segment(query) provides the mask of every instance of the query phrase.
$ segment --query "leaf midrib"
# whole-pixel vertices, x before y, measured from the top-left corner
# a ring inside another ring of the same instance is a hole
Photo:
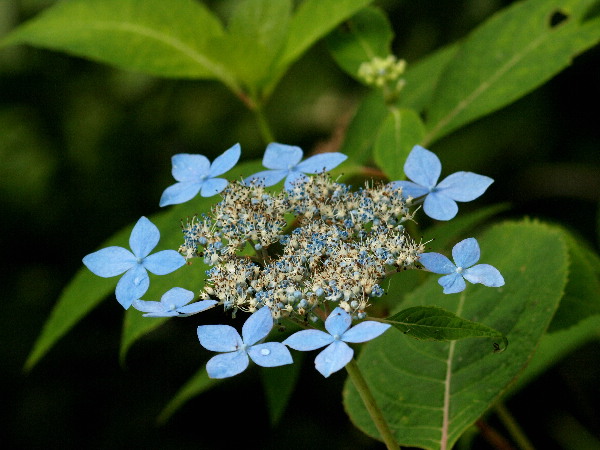
[[[423,146],[429,145],[439,131],[449,123],[461,112],[469,106],[481,95],[497,82],[500,78],[523,59],[532,51],[543,43],[548,38],[553,34],[551,33],[544,33],[534,40],[521,52],[516,54],[510,59],[493,74],[488,79],[483,81],[472,93],[459,102],[455,108],[451,110],[448,114],[440,119],[437,123],[427,134],[423,140]]]
[[[240,89],[232,74],[221,65],[209,58],[203,55],[179,39],[173,37],[145,26],[129,22],[101,21],[90,23],[90,27],[100,30],[112,30],[126,32],[143,36],[157,41],[170,46],[202,67],[213,73],[214,75],[235,92],[239,92]]]
[[[451,395],[450,388],[452,377],[452,363],[454,359],[454,354],[456,343],[458,341],[451,341],[448,350],[448,357],[446,361],[446,373],[444,381],[444,397],[442,425],[440,447],[441,450],[446,450],[448,441],[450,421],[449,415],[450,407],[450,399]],[[465,291],[463,291],[460,296],[457,308],[456,315],[460,317],[464,305],[465,297]]]

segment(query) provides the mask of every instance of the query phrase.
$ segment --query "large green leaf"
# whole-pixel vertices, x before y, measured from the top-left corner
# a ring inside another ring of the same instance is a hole
[[[294,14],[291,22],[289,35],[286,47],[282,56],[281,65],[286,66],[290,64],[294,61],[311,46],[318,40],[324,37],[339,24],[373,1],[374,0],[305,0],[300,5]]]
[[[427,111],[427,135],[424,141],[425,145],[478,118],[494,111],[516,100],[542,84],[569,65],[574,57],[597,43],[600,38],[600,21],[599,17],[587,18],[590,8],[594,6],[596,0],[531,0],[518,3],[495,15],[472,33],[462,45],[443,73]],[[556,18],[565,16],[565,20],[555,24]]]
[[[223,35],[221,23],[202,3],[190,0],[71,0],[57,3],[38,16],[21,26],[2,40],[3,45],[26,43],[35,46],[57,50],[110,64],[125,69],[166,77],[219,79],[235,91],[239,90],[234,76],[218,59],[206,56],[213,38]]]
[[[295,11],[290,22],[287,41],[273,71],[270,82],[265,88],[264,96],[268,96],[289,66],[294,62],[311,46],[330,32],[339,24],[373,1],[374,0],[304,0]]]
[[[492,228],[481,239],[481,261],[498,267],[507,284],[499,289],[470,284],[462,294],[444,295],[435,275],[413,293],[408,295],[402,307],[435,305],[455,313],[460,317],[485,324],[505,334],[510,344],[504,353],[495,353],[489,343],[479,339],[467,339],[445,343],[416,341],[393,329],[364,347],[358,362],[378,404],[400,444],[431,449],[450,448],[465,430],[493,404],[527,363],[546,329],[560,301],[567,278],[568,254],[561,230],[534,222],[505,223]],[[344,394],[345,407],[354,423],[369,435],[377,437],[377,432],[353,387],[347,382]]]
[[[375,90],[367,95],[363,100],[356,111],[346,132],[345,138],[340,151],[348,156],[354,164],[365,164],[369,162],[372,154],[371,150],[376,138],[378,131],[382,125],[388,114],[388,109],[385,103],[382,92]]]
[[[407,64],[406,74],[403,77],[406,83],[400,95],[398,103],[401,106],[417,110],[422,111],[424,107],[430,103],[438,82],[445,68],[454,57],[458,50],[459,44],[452,44],[434,52],[414,63]]]
[[[82,267],[61,294],[50,316],[46,322],[25,364],[27,370],[31,369],[48,350],[77,323],[114,290],[119,277],[103,278],[94,275],[87,268]],[[217,201],[219,197],[205,198],[198,197],[192,201],[148,217],[161,231],[161,240],[155,250],[171,248],[176,250],[183,240],[179,224],[181,219],[199,213],[208,211],[210,205]],[[203,274],[197,275],[189,281],[184,280],[198,267],[193,265],[183,267],[172,274],[161,277],[150,274],[151,280],[150,289],[144,298],[159,300],[161,295],[171,287],[175,287],[174,280],[182,287],[188,286],[191,290],[196,291],[191,282],[195,281],[200,287],[203,279]],[[126,350],[137,338],[150,331],[163,322],[159,319],[140,317],[126,321],[121,354],[124,355]],[[132,225],[121,230],[102,244],[100,248],[116,245],[127,248]],[[228,178],[235,179],[257,172],[261,163],[254,162],[239,165],[227,174]],[[121,307],[115,302],[115,312],[122,311]]]
[[[391,52],[391,43],[394,34],[388,19],[382,11],[376,8],[368,7],[359,12],[327,36],[328,47],[335,60],[341,68],[354,78],[358,78],[358,70],[362,63],[371,61],[375,57],[386,58]]]
[[[404,180],[405,176],[403,168],[409,153],[413,147],[421,142],[425,133],[425,128],[418,114],[412,110],[408,109],[404,109],[390,108],[388,115],[381,126],[377,134],[373,151],[375,161],[378,166],[386,175],[391,180]]]
[[[600,273],[598,269],[598,257],[596,253],[585,246],[566,230],[565,236],[568,247],[571,264],[568,283],[565,289],[565,294],[548,330],[550,333],[573,326],[582,320],[592,315],[600,315]]]
[[[272,67],[286,42],[287,35],[292,5],[290,0],[246,0],[238,2],[229,21],[227,32],[225,36],[213,38],[206,53],[214,60],[220,61],[234,73],[236,77],[251,93],[254,98],[260,86],[268,81],[272,75]]]

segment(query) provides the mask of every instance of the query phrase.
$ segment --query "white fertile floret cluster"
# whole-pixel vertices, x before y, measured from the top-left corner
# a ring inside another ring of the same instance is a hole
[[[425,246],[409,238],[402,224],[413,217],[400,191],[387,185],[368,185],[356,191],[321,174],[294,185],[292,190],[273,194],[257,184],[232,183],[222,194],[223,198],[206,217],[192,219],[183,227],[184,243],[179,250],[186,258],[201,257],[210,267],[202,297],[218,300],[226,309],[252,311],[268,306],[275,317],[312,318],[315,309],[327,302],[333,302],[357,318],[363,318],[370,299],[381,296],[384,292],[380,284],[387,275],[406,268],[413,268]]]

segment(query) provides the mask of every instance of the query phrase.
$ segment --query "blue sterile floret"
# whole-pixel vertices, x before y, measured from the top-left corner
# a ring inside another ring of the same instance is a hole
[[[242,337],[233,327],[226,325],[205,325],[197,327],[197,334],[201,345],[210,351],[225,352],[211,358],[206,366],[209,377],[218,379],[234,376],[244,371],[249,364],[249,358],[262,367],[274,367],[293,363],[290,351],[281,343],[277,342],[257,343],[268,335],[274,325],[270,308],[264,307],[254,313],[247,319],[242,328]]]
[[[240,158],[241,150],[240,144],[236,144],[214,160],[212,165],[205,156],[197,154],[177,154],[172,157],[172,174],[177,183],[166,188],[161,197],[159,205],[164,206],[183,203],[195,197],[199,191],[202,197],[211,197],[221,192],[227,186],[228,181],[218,177],[233,168]]]
[[[457,201],[462,202],[470,201],[482,195],[493,182],[491,178],[470,172],[455,172],[437,184],[441,171],[441,163],[438,157],[430,151],[420,146],[416,145],[411,151],[404,165],[404,172],[411,181],[395,181],[390,184],[395,187],[401,187],[405,197],[409,196],[415,198],[425,196],[423,211],[429,216],[437,220],[450,220],[458,213]]]
[[[337,152],[317,154],[312,156],[301,162],[303,154],[302,149],[296,146],[291,146],[278,143],[270,143],[267,147],[263,159],[263,166],[271,170],[262,171],[250,176],[245,179],[246,184],[254,181],[259,182],[268,187],[276,184],[283,179],[286,179],[284,186],[287,191],[292,190],[295,182],[300,182],[308,177],[304,174],[312,174],[329,171],[336,167],[348,158],[346,155]]]
[[[160,233],[157,227],[146,217],[141,217],[132,230],[129,241],[132,252],[122,247],[113,246],[99,250],[84,257],[83,262],[90,271],[101,277],[112,277],[125,273],[116,286],[116,298],[125,309],[129,308],[133,301],[139,299],[149,288],[149,277],[147,271],[157,275],[164,275],[174,271],[185,264],[185,258],[174,250],[165,250],[149,255],[156,246],[160,238]]]
[[[326,377],[343,368],[353,358],[353,349],[346,343],[360,343],[368,341],[379,336],[388,329],[391,325],[379,322],[371,321],[362,322],[351,328],[352,318],[343,308],[336,307],[327,318],[325,322],[326,332],[318,330],[303,330],[292,334],[282,343],[298,351],[309,351],[328,346],[318,354],[315,360],[315,367],[322,375]]]
[[[193,300],[195,296],[193,292],[179,287],[175,287],[166,292],[161,298],[160,302],[154,301],[134,300],[132,306],[136,309],[142,312],[144,317],[186,317],[203,311],[219,303],[215,300],[204,300],[188,304]]]
[[[481,264],[473,265],[480,259],[480,248],[475,238],[469,238],[457,243],[453,248],[452,253],[455,264],[453,263],[445,256],[438,253],[422,253],[419,260],[426,269],[437,274],[446,274],[437,281],[444,288],[443,292],[447,294],[462,292],[466,286],[465,279],[472,283],[479,283],[491,287],[498,287],[504,285],[504,279],[498,270],[493,266],[486,264]]]

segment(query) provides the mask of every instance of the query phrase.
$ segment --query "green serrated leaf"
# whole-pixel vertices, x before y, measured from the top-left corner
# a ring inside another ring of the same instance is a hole
[[[170,78],[188,78],[219,79],[237,93],[239,88],[233,74],[218,59],[210,58],[207,53],[212,39],[223,34],[222,26],[218,19],[201,3],[191,0],[73,0],[57,3],[38,16],[18,28],[2,40],[1,45],[27,44],[60,51],[109,64],[121,68]]]
[[[419,116],[414,110],[404,109],[390,108],[388,115],[379,129],[376,138],[373,151],[375,161],[378,166],[386,175],[391,180],[404,180],[405,176],[403,168],[409,153],[413,147],[421,142],[425,133],[425,128]]]
[[[505,334],[510,344],[505,352],[497,353],[479,339],[467,339],[448,343],[415,341],[399,333],[386,333],[363,348],[358,362],[381,410],[400,444],[430,449],[451,448],[461,434],[495,402],[526,364],[544,333],[560,301],[567,278],[568,254],[561,229],[534,222],[517,222],[495,226],[480,238],[482,263],[489,263],[499,268],[507,283],[499,289],[470,284],[462,294],[444,295],[437,281],[439,275],[433,275],[403,302],[402,307],[423,306],[439,306],[466,319],[485,324]],[[347,383],[344,392],[344,404],[353,422],[366,433],[376,438],[378,434],[354,388]]]
[[[188,401],[192,398],[210,389],[225,380],[221,379],[215,379],[209,378],[205,367],[202,367],[177,393],[173,399],[168,403],[158,416],[157,421],[160,425],[166,423],[175,412]]]
[[[66,333],[114,290],[119,277],[107,278],[98,277],[83,267],[62,292],[49,318],[46,322],[25,364],[25,369],[30,370],[49,350]],[[217,197],[206,199],[199,197],[195,200],[174,207],[148,217],[161,231],[161,239],[156,250],[160,250],[168,248],[177,249],[183,240],[179,226],[180,219],[208,210],[208,206],[216,201]],[[158,326],[150,317],[147,322],[139,321],[128,325],[123,336],[121,355],[123,357],[127,349],[136,339]],[[169,288],[175,286],[169,284],[170,277],[161,281],[161,277],[150,274],[151,282],[147,296],[152,296],[157,299]],[[258,171],[262,164],[258,162],[240,164],[228,173],[228,179],[238,179]],[[133,226],[129,225],[104,242],[99,248],[116,245],[128,248],[128,240]],[[182,271],[177,277],[183,276],[184,272],[193,269],[187,265],[172,274]],[[115,302],[115,311],[122,311],[121,307]],[[199,276],[198,283],[203,279]],[[190,290],[196,290],[190,285]]]
[[[358,71],[361,64],[369,61],[376,57],[384,58],[391,53],[391,44],[394,34],[386,15],[379,8],[367,7],[356,14],[327,36],[327,45],[334,59],[343,70],[353,77],[358,79]]]
[[[565,230],[564,232],[569,251],[569,256],[571,263],[569,274],[569,280],[565,289],[565,293],[557,311],[549,327],[548,332],[552,333],[562,329],[571,327],[580,321],[592,315],[600,315],[600,276],[593,261],[599,257],[591,250],[577,240],[572,234]]]
[[[417,306],[405,309],[387,318],[386,322],[408,336],[421,340],[447,341],[473,337],[487,337],[500,338],[503,342],[502,349],[506,348],[507,343],[505,338],[502,333],[492,328],[479,323],[464,319],[455,314],[438,307],[432,306]]]
[[[470,233],[472,229],[480,225],[492,217],[509,209],[509,204],[498,204],[479,209],[464,215],[459,214],[458,216],[450,221],[440,222],[425,230],[424,235],[427,239],[433,239],[428,245],[428,251],[441,252],[445,250],[450,250],[454,244],[467,237],[467,233]]]
[[[428,132],[424,140],[425,146],[456,129],[476,119],[492,112],[518,99],[542,84],[569,65],[574,57],[597,43],[600,38],[600,17],[584,20],[595,0],[530,0],[518,3],[493,16],[468,37],[442,75],[427,112],[427,124]],[[567,19],[556,25],[551,24],[554,13],[562,13]]]
[[[365,97],[354,115],[348,128],[340,151],[345,154],[356,164],[365,164],[371,159],[372,151],[372,147],[376,139],[377,133],[388,114],[388,109],[385,103],[382,92],[378,90],[374,90]]]

